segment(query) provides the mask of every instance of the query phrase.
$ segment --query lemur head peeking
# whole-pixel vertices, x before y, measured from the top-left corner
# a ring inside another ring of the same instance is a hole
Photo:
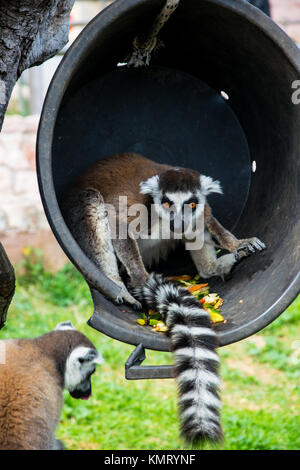
[[[140,193],[147,194],[152,197],[155,209],[159,217],[169,222],[171,232],[185,232],[189,227],[193,227],[197,219],[203,214],[206,197],[211,193],[222,193],[220,182],[204,175],[200,175],[197,171],[180,167],[176,167],[167,170],[140,183]]]
[[[91,375],[95,372],[97,364],[101,364],[103,361],[101,354],[96,350],[92,343],[73,327],[72,323],[68,321],[69,322],[63,322],[58,324],[55,329],[57,331],[65,331],[70,330],[70,344],[75,339],[71,336],[78,336],[78,341],[76,338],[77,345],[69,353],[66,360],[64,372],[64,387],[70,394],[74,398],[88,399],[91,394]]]

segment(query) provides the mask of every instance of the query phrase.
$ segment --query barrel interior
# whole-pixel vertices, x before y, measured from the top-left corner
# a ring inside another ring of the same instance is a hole
[[[70,181],[92,161],[115,149],[130,149],[152,153],[156,159],[205,171],[218,178],[224,186],[224,196],[212,199],[211,204],[219,219],[240,238],[257,236],[267,244],[267,250],[244,260],[235,268],[231,279],[225,282],[213,279],[211,285],[224,299],[223,312],[227,322],[218,326],[220,344],[227,344],[247,336],[265,326],[283,311],[295,296],[300,254],[299,243],[299,182],[300,152],[299,141],[300,107],[292,103],[292,82],[299,78],[299,54],[296,48],[271,20],[257,10],[248,5],[227,0],[203,0],[200,8],[198,0],[186,0],[181,3],[161,32],[162,47],[152,57],[151,65],[146,74],[167,70],[162,90],[174,87],[174,81],[178,77],[179,112],[170,119],[172,127],[166,140],[159,138],[161,126],[168,125],[164,110],[176,109],[176,101],[167,107],[166,94],[162,92],[157,101],[157,112],[148,117],[151,130],[145,137],[130,134],[139,120],[138,110],[143,100],[149,103],[153,96],[143,81],[143,86],[135,88],[136,98],[128,92],[129,74],[138,82],[138,71],[129,71],[121,66],[132,49],[132,39],[149,26],[165,1],[155,0],[127,2],[120,0],[104,11],[88,26],[66,56],[57,73],[49,92],[48,105],[52,94],[59,90],[61,98],[53,120],[51,158],[54,192],[51,197],[59,198]],[[104,311],[108,322],[116,322],[116,332],[108,332],[115,337],[119,336],[118,324],[133,333],[127,341],[137,345],[143,335],[144,346],[156,349],[168,349],[168,340],[150,332],[135,324],[136,316],[122,317],[121,309],[104,299],[99,315]],[[196,97],[194,109],[187,109],[186,116],[195,116],[200,109],[199,127],[184,118],[184,90],[187,83],[197,84],[210,92],[211,101]],[[176,264],[177,271],[189,269],[184,255]],[[180,132],[185,133],[181,146],[171,144]],[[215,121],[216,127],[207,134],[204,125]],[[95,307],[102,302],[98,293],[94,293]],[[63,249],[67,241],[58,233]],[[118,117],[121,133],[117,130],[116,113]],[[139,133],[145,131],[146,117]],[[123,69],[126,80],[119,80]],[[48,217],[56,224],[48,208]],[[42,196],[47,201],[50,191]],[[205,108],[205,102],[213,106]],[[169,266],[161,266],[162,271]]]

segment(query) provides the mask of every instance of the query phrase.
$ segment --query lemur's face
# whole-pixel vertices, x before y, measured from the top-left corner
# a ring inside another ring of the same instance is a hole
[[[159,201],[156,205],[158,211],[161,218],[169,222],[171,232],[185,233],[189,227],[193,226],[197,218],[203,214],[205,200],[199,190],[195,193],[189,191],[185,192],[166,192],[161,194]]]
[[[212,192],[222,192],[218,181],[213,181],[212,178],[200,175],[196,171],[179,168],[175,168],[166,171],[159,175],[154,176],[146,181],[141,183],[141,193],[150,195],[153,200],[155,210],[160,219],[169,225],[171,232],[184,234],[195,229],[196,224],[200,217],[203,217],[205,201],[207,195]]]
[[[90,348],[83,346],[79,346],[73,350],[69,356],[66,363],[65,378],[65,387],[73,398],[77,398],[88,399],[91,394],[91,377],[96,369],[96,364],[102,363],[103,359],[95,349]]]
[[[64,388],[69,391],[70,395],[74,398],[88,399],[91,394],[91,377],[96,369],[96,365],[104,362],[102,356],[95,348],[91,342],[82,334],[75,330],[75,329],[70,321],[58,323],[55,329],[57,331],[66,331],[65,340],[67,342],[69,353],[66,360],[64,374]],[[74,341],[76,345],[72,348]]]

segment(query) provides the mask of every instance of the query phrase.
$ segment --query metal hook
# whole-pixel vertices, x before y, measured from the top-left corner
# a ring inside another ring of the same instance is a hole
[[[173,378],[175,377],[173,365],[151,366],[141,366],[141,363],[146,359],[145,350],[142,344],[139,344],[133,351],[130,355],[125,365],[125,378],[129,380],[146,379],[152,379]]]

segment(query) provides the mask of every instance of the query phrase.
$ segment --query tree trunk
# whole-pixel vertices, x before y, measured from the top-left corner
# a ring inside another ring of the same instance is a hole
[[[69,15],[75,0],[0,0],[0,130],[1,130],[5,112],[14,86],[21,73],[27,68],[40,64],[57,53],[68,42],[69,26]],[[14,270],[1,243],[0,244],[0,330],[5,322],[8,308],[14,293],[15,285],[15,279]]]
[[[32,66],[40,64],[57,53],[68,42],[69,24],[69,14],[75,0],[0,0],[0,130],[2,125],[3,119],[12,90],[17,80],[23,71]]]
[[[6,319],[7,313],[9,306],[14,294],[15,288],[15,277],[14,270],[7,256],[2,244],[0,242],[0,329],[4,326]]]

